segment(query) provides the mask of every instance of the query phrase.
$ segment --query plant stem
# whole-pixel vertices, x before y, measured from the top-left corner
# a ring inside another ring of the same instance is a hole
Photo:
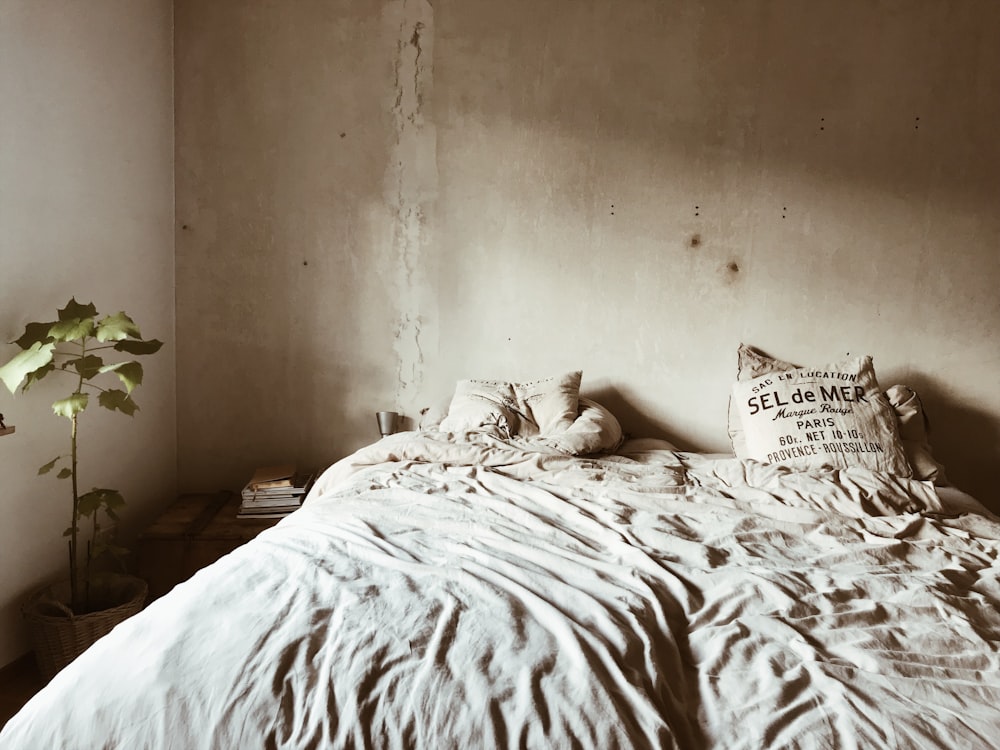
[[[89,586],[87,593],[87,602],[81,601],[78,583],[78,535],[79,513],[78,468],[77,439],[78,423],[78,412],[74,412],[71,419],[71,469],[73,500],[71,532],[71,558],[70,563],[71,597],[71,608],[76,612],[84,612],[84,606],[89,606]],[[83,374],[79,373],[76,392],[81,394],[84,383]],[[86,340],[80,342],[80,359],[86,356]]]
[[[78,611],[80,603],[78,587],[77,572],[78,519],[79,512],[77,466],[77,415],[75,412],[71,418],[71,474],[73,499],[70,532],[70,571],[71,609]]]
[[[89,612],[91,587],[91,566],[93,555],[93,550],[92,546],[97,538],[97,511],[92,516],[92,525],[91,538],[87,541],[84,574],[84,589],[85,591],[84,598]]]
[[[84,594],[85,612],[89,612],[91,603],[91,588],[90,569],[92,554],[91,546],[93,541],[87,540],[84,580]]]

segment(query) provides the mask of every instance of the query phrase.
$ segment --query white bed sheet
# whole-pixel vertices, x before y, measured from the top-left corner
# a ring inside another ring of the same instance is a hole
[[[976,513],[947,518],[932,486],[860,471],[795,473],[755,464],[625,445],[622,456],[580,459],[529,452],[491,440],[454,445],[442,435],[404,434],[381,442],[330,469],[302,509],[176,589],[115,630],[61,673],[0,732],[1,748],[479,748],[483,747],[704,748],[814,748],[995,747],[1000,733],[1000,562],[1000,524]]]

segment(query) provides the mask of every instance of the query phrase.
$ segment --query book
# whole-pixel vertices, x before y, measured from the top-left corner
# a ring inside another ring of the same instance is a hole
[[[269,511],[256,511],[258,512],[240,510],[237,514],[238,519],[274,518],[282,518],[288,515],[295,510],[294,508],[289,510]]]
[[[244,500],[259,498],[297,497],[306,493],[311,485],[314,475],[309,473],[297,472],[287,479],[287,483],[271,485],[260,486],[251,481],[243,489],[241,493]]]
[[[268,467],[258,468],[241,492],[241,503],[237,517],[242,518],[257,517],[280,517],[289,514],[298,508],[311,486],[316,473],[299,471],[293,464]]]
[[[283,464],[275,466],[265,467],[256,469],[247,486],[255,490],[274,488],[287,487],[291,487],[296,473],[296,468],[294,464]]]

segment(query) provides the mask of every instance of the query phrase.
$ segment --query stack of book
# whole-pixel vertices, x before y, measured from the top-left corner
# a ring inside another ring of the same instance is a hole
[[[243,489],[241,505],[237,517],[242,518],[272,518],[285,516],[297,509],[311,486],[315,475],[305,472],[301,472],[293,465],[282,465],[256,469],[253,476]]]

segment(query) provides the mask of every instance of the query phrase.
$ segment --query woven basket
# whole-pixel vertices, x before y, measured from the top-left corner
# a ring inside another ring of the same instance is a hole
[[[109,632],[118,624],[142,609],[147,595],[146,581],[133,576],[113,575],[98,589],[92,589],[92,601],[102,609],[76,616],[65,603],[69,601],[69,582],[65,581],[43,588],[30,597],[22,608],[22,613],[30,629],[30,636],[40,672],[46,681],[50,679],[97,640]]]

